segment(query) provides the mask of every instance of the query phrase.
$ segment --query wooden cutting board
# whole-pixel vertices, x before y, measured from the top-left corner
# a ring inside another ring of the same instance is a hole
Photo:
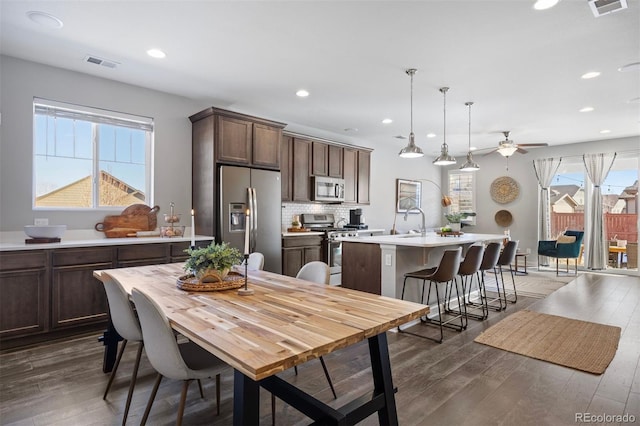
[[[157,205],[152,208],[144,204],[134,204],[129,206],[122,211],[121,215],[126,216],[148,216],[149,222],[149,230],[154,230],[157,226],[157,212],[161,209]]]
[[[150,229],[150,220],[148,215],[109,215],[104,218],[103,222],[98,223],[94,226],[97,231],[104,232],[110,231],[116,229],[126,229],[130,232],[147,231],[155,229],[155,225]]]

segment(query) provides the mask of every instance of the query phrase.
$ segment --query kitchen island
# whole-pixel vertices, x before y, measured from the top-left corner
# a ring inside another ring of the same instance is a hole
[[[380,236],[342,238],[342,286],[348,288],[364,291],[389,297],[400,298],[405,273],[438,265],[443,254],[444,250],[462,246],[464,254],[470,245],[477,243],[484,243],[503,240],[504,234],[483,234],[465,233],[459,236],[441,236],[432,231],[423,236],[419,234],[386,235]],[[420,302],[419,286],[407,286],[404,299]]]

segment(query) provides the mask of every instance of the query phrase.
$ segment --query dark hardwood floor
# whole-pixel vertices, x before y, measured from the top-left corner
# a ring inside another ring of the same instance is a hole
[[[404,333],[388,333],[400,425],[576,425],[576,413],[590,413],[594,415],[634,415],[636,423],[640,423],[640,277],[582,274],[579,278],[544,299],[521,298],[502,313],[491,312],[489,319],[483,322],[470,320],[468,329],[464,332],[446,331],[445,342],[440,344]],[[97,341],[97,334],[0,353],[0,423],[4,425],[115,425],[120,423],[127,392],[128,380],[134,361],[136,345],[131,343],[122,362],[118,376],[106,401],[101,398],[109,376],[101,373],[102,347]],[[474,343],[474,339],[481,331],[521,308],[622,327],[623,332],[616,356],[604,374],[599,376],[581,372]],[[281,375],[320,399],[339,407],[352,398],[372,389],[367,344],[359,344],[325,357],[339,397],[334,401],[319,362],[315,360],[300,366],[298,376],[288,370]],[[215,387],[213,381],[205,381],[205,399],[200,399],[195,384],[190,388],[184,418],[184,424],[232,424],[233,382],[230,371],[222,377],[221,416],[215,416]],[[166,379],[161,385],[148,424],[174,424],[180,395],[180,383]],[[139,424],[156,374],[143,357],[128,424]],[[280,425],[307,424],[309,420],[279,400],[276,423]],[[271,424],[270,399],[264,391],[261,409],[261,424]],[[416,324],[410,331],[436,334],[436,328]],[[378,424],[377,417],[372,416],[361,424]]]

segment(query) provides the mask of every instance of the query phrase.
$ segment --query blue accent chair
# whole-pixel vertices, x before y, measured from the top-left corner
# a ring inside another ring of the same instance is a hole
[[[564,232],[564,236],[575,236],[575,242],[565,243],[559,242],[555,240],[542,240],[538,242],[538,270],[540,265],[540,256],[544,256],[556,258],[556,275],[560,274],[558,268],[559,259],[567,259],[567,274],[569,271],[569,259],[574,259],[575,263],[575,273],[577,276],[577,263],[581,253],[582,242],[584,235],[584,231],[576,231],[568,230]]]

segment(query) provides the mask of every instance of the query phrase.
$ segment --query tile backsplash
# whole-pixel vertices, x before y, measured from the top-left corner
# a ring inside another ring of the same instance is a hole
[[[348,207],[337,204],[336,205],[315,203],[282,203],[282,230],[284,231],[291,226],[292,219],[294,215],[300,215],[306,213],[330,213],[334,214],[336,222],[343,218],[346,220],[340,224],[342,225],[349,222],[349,210],[353,208],[357,208],[357,206]]]

